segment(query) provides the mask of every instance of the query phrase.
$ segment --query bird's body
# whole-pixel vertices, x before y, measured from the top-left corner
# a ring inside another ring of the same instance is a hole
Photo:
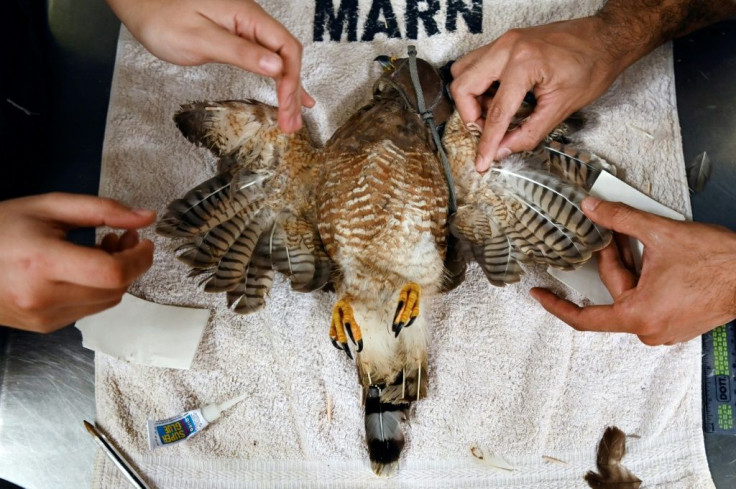
[[[207,147],[221,158],[221,173],[172,203],[157,229],[163,235],[188,238],[178,256],[202,276],[207,292],[226,292],[229,304],[237,312],[248,313],[263,307],[276,270],[289,277],[293,288],[304,293],[329,286],[337,292],[329,332],[333,345],[355,358],[366,408],[366,435],[373,468],[380,475],[395,469],[404,441],[402,424],[411,403],[426,396],[428,330],[426,307],[432,296],[461,282],[467,253],[478,261],[492,283],[499,285],[520,280],[520,262],[537,261],[572,269],[590,257],[590,252],[605,245],[610,236],[590,223],[578,207],[585,192],[535,169],[478,175],[473,169],[478,133],[463,125],[444,92],[444,83],[434,66],[417,59],[417,76],[437,124],[447,124],[444,139],[457,189],[459,211],[448,218],[448,186],[429,131],[420,113],[406,58],[382,62],[387,69],[375,84],[373,98],[336,131],[322,149],[312,143],[306,130],[284,135],[276,126],[276,109],[251,100],[187,104],[174,118],[188,140]],[[581,174],[580,164],[572,164],[574,176]]]

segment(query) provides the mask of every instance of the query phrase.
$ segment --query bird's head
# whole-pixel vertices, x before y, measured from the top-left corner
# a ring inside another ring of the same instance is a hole
[[[420,112],[418,105],[416,92],[411,76],[409,58],[397,58],[381,55],[373,60],[382,66],[383,72],[374,85],[373,93],[376,99],[395,97],[401,97],[408,106],[416,112]],[[452,104],[447,94],[445,83],[438,69],[428,62],[418,57],[416,61],[418,78],[422,89],[426,109],[433,111],[435,122],[439,126],[449,119],[453,109]]]

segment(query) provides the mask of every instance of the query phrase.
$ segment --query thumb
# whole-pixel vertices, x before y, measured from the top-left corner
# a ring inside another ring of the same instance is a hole
[[[58,222],[71,228],[80,227],[92,227],[105,226],[123,229],[135,229],[144,227],[152,224],[156,217],[156,213],[151,210],[130,208],[121,203],[111,199],[87,195],[60,193],[52,193],[41,196],[37,202],[36,211],[44,218]]]
[[[597,224],[610,229],[636,238],[646,245],[656,227],[661,226],[666,219],[634,208],[623,203],[605,201],[589,196],[582,201],[582,208],[587,217]]]

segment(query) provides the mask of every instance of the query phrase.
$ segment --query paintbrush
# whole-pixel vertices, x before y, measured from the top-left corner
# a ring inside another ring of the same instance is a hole
[[[84,419],[84,425],[87,430],[93,437],[97,444],[111,461],[116,465],[130,483],[137,489],[151,489],[137,473],[127,460],[101,432],[92,424]]]

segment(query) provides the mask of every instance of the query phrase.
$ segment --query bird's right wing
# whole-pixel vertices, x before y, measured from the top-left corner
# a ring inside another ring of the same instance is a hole
[[[314,198],[320,150],[314,147],[305,129],[290,135],[278,130],[276,108],[254,101],[203,102],[184,105],[174,117],[176,124],[186,138],[197,145],[206,147],[220,159],[221,173],[202,183],[169,205],[166,213],[157,224],[157,232],[165,236],[185,238],[186,242],[178,248],[178,258],[193,268],[191,275],[202,277],[205,290],[209,292],[226,292],[228,303],[237,312],[246,313],[261,309],[272,283],[274,271],[282,272],[289,278],[294,289],[307,292],[324,287],[331,279],[332,264],[325,251],[316,228]]]

